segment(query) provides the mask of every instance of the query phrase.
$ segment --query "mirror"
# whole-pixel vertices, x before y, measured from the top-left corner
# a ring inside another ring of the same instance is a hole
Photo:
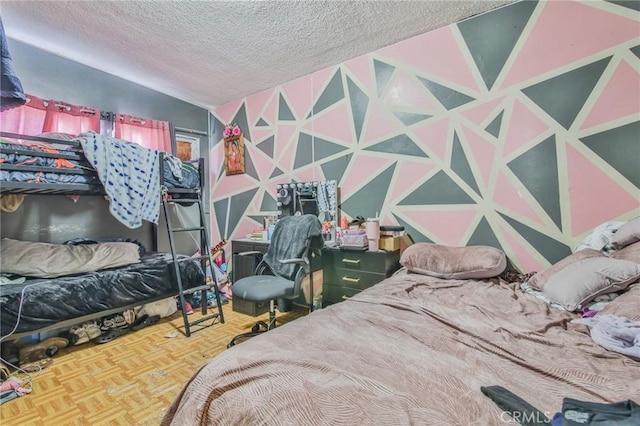
[[[287,184],[278,184],[276,188],[276,203],[282,215],[309,214],[316,215],[322,223],[325,242],[326,245],[334,245],[336,232],[337,221],[337,207],[338,189],[336,180],[329,180],[327,181],[299,182],[294,182]]]

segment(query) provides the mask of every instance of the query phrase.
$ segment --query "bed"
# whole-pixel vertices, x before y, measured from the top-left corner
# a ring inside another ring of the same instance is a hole
[[[140,262],[121,267],[74,275],[69,275],[52,278],[40,278],[28,279],[22,283],[12,284],[4,284],[0,286],[0,335],[7,336],[14,330],[13,338],[49,329],[66,327],[102,316],[124,311],[133,307],[178,295],[178,288],[172,264],[173,260],[171,253],[147,253],[141,256]],[[202,286],[205,280],[204,273],[198,260],[180,256],[179,263],[183,288],[188,289]]]
[[[140,227],[143,219],[157,223],[162,198],[178,198],[199,199],[204,181],[204,160],[184,162],[169,154],[147,149],[133,143],[88,132],[75,137],[58,133],[50,133],[34,136],[0,132],[0,196],[43,195],[105,195],[109,197],[109,211],[128,228]],[[201,257],[193,259],[175,254],[157,252],[157,228],[153,227],[153,243],[152,252],[136,258],[134,263],[122,266],[69,272],[60,276],[41,275],[2,270],[30,278],[25,283],[5,284],[0,285],[1,333],[3,338],[14,338],[55,328],[62,328],[177,295],[181,287],[183,292],[208,291]],[[28,263],[39,264],[37,250]],[[3,244],[3,268],[8,253]],[[177,261],[180,274],[174,265]]]
[[[499,278],[473,279],[443,274],[437,277],[417,273],[404,262],[404,267],[393,276],[345,301],[318,311],[233,347],[217,356],[197,371],[177,396],[165,415],[162,425],[223,424],[364,424],[486,425],[516,423],[481,392],[481,387],[501,386],[530,403],[549,418],[562,409],[563,398],[607,403],[640,398],[640,363],[624,355],[606,350],[593,341],[586,325],[572,323],[580,314],[553,308],[542,300],[521,290],[521,282],[509,283]],[[621,306],[638,306],[640,284],[634,284],[617,300]]]

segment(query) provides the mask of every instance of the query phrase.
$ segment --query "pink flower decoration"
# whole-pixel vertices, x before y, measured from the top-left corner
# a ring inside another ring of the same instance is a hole
[[[225,128],[223,132],[223,137],[227,138],[228,137],[231,135],[232,131],[230,127],[225,127]]]
[[[237,136],[241,134],[241,131],[239,127],[238,126],[234,126],[232,130],[232,134],[235,136]]]

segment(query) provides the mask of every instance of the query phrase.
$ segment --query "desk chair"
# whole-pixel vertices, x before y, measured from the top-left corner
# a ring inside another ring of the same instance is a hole
[[[270,302],[269,317],[269,324],[262,321],[257,322],[252,328],[251,332],[240,334],[234,337],[227,346],[229,348],[235,345],[238,340],[251,337],[275,328],[275,307],[283,313],[291,310],[293,300],[299,296],[303,278],[311,272],[310,257],[314,253],[319,253],[324,244],[322,236],[322,226],[316,215],[307,214],[300,216],[287,216],[280,219],[276,225],[267,252],[256,267],[255,275],[243,278],[234,283],[232,289],[234,296],[253,302]],[[250,255],[261,256],[261,252],[246,252],[239,255]]]

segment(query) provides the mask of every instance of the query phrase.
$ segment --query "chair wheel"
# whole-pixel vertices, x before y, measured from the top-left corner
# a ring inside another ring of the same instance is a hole
[[[260,332],[260,325],[261,324],[257,323],[253,325],[251,331],[252,333],[256,333]]]

